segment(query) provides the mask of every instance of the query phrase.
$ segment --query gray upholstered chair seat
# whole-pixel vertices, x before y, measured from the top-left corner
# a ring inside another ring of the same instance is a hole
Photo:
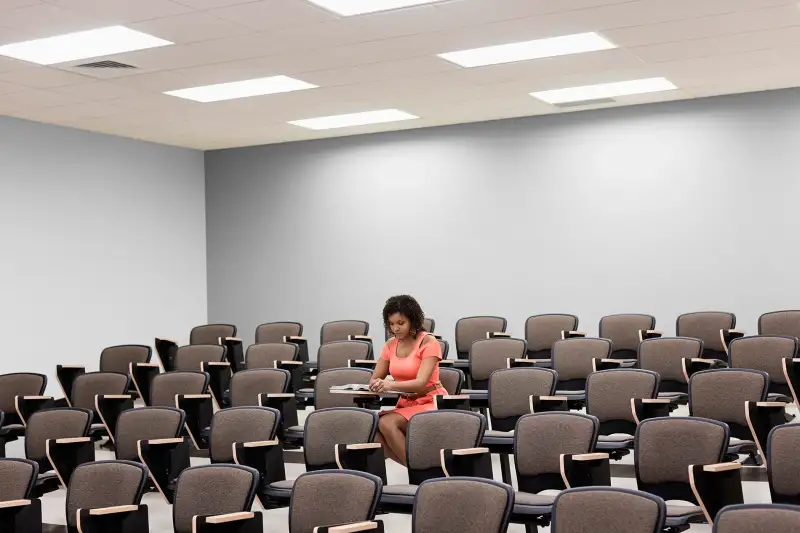
[[[37,476],[37,481],[42,481],[47,480],[53,478],[55,478],[57,475],[55,471],[47,471],[49,472],[42,473]]]
[[[550,514],[557,492],[553,491],[544,491],[547,493],[537,494],[522,492],[515,492],[514,514],[535,515]]]
[[[25,427],[21,424],[8,424],[10,425],[3,426],[2,430],[5,432],[11,432],[15,431],[24,430]]]
[[[750,440],[743,440],[735,438],[731,438],[727,451],[727,453],[732,454],[745,454],[754,453],[758,452],[758,448],[754,441]]]
[[[581,400],[585,400],[586,396],[585,390],[569,391],[561,391],[557,390],[555,393],[555,396],[561,396],[565,397],[569,400],[576,401]]]
[[[687,393],[677,392],[658,392],[658,398],[663,399],[669,399],[674,401],[689,397]]]
[[[312,388],[302,388],[297,391],[296,396],[303,398],[313,398],[314,396],[314,389]]]
[[[101,423],[97,423],[99,424],[91,424],[90,429],[91,432],[105,430],[105,426]]]
[[[599,435],[595,450],[610,450],[625,449],[633,446],[634,440],[634,436],[623,434],[614,434],[610,435]]]
[[[472,389],[462,389],[461,394],[469,395],[472,399],[481,399],[485,400],[488,399],[488,390]]]
[[[402,504],[413,505],[414,499],[419,485],[387,485],[383,487],[380,502],[387,504]]]
[[[514,431],[506,431],[508,432],[492,430],[487,430],[484,434],[482,441],[482,443],[487,445],[494,444],[512,444],[514,437]]]
[[[704,521],[704,516],[700,507],[692,505],[672,505],[668,504],[666,508],[666,526],[681,526],[693,522]]]
[[[297,437],[302,438],[304,434],[304,426],[291,426],[286,428],[285,432],[287,436]]]
[[[281,481],[274,482],[268,485],[265,491],[269,497],[281,499],[290,499],[294,488],[295,480],[283,480]]]
[[[793,399],[785,395],[777,393],[769,393],[767,396],[767,401],[774,402],[781,402],[789,404],[793,402]]]

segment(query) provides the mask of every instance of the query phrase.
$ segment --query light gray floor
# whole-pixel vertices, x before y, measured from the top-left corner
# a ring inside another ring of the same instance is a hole
[[[149,508],[151,533],[172,533],[172,510],[158,493],[145,494],[142,503],[147,504]],[[61,490],[43,496],[43,522],[50,524],[65,525],[65,490]],[[274,533],[288,533],[288,513],[287,509],[265,511],[264,518],[265,532]],[[770,503],[769,489],[766,482],[749,482],[744,482],[744,499],[746,503]],[[407,533],[411,531],[411,517],[406,515],[384,515],[379,517],[385,524],[387,533]],[[409,481],[405,469],[394,463],[388,462],[386,467],[389,484],[404,484]],[[21,440],[8,444],[8,457],[20,457],[24,456]],[[615,478],[611,480],[613,486],[636,489],[636,480],[631,478]],[[304,466],[297,464],[286,464],[287,478],[292,479],[304,472]],[[711,528],[705,525],[696,525],[691,528],[692,533],[703,533],[710,532]],[[98,450],[96,456],[97,460],[112,459],[114,453]],[[509,529],[509,533],[523,533],[525,527],[513,524]],[[499,462],[495,456],[494,472],[498,481],[500,474]],[[207,459],[192,459],[192,465],[208,464]],[[621,464],[633,464],[632,455],[622,459]],[[675,412],[674,416],[684,416],[688,414],[684,408]],[[262,511],[257,502],[253,510]],[[796,409],[792,406],[789,411],[796,415]],[[541,528],[542,533],[549,532],[549,528]],[[301,424],[304,417],[301,413]]]

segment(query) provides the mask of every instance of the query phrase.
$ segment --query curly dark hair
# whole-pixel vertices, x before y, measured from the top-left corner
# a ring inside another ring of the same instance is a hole
[[[382,312],[384,327],[389,330],[389,317],[396,313],[398,313],[408,319],[410,323],[411,330],[417,332],[424,331],[423,322],[425,318],[424,312],[416,299],[409,295],[399,295],[391,297],[387,300]]]

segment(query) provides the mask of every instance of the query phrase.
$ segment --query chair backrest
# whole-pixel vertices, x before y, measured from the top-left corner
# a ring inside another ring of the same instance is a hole
[[[525,338],[528,344],[528,353],[530,358],[550,358],[552,346],[556,341],[561,340],[563,331],[577,331],[579,320],[577,316],[568,314],[544,314],[540,315],[530,316],[525,323]]]
[[[698,372],[692,375],[689,382],[689,409],[690,415],[719,421],[747,428],[747,422],[745,410],[745,401],[757,402],[766,400],[769,383],[769,375],[765,372],[746,369],[718,369]],[[740,437],[734,431],[733,436]],[[748,429],[746,435],[750,435]]]
[[[666,515],[666,505],[663,499],[644,492],[612,487],[582,487],[564,491],[557,495],[553,507],[551,533],[579,533],[595,531],[607,531],[617,533],[660,533],[664,527]]]
[[[353,396],[345,394],[335,394],[330,391],[330,387],[351,384],[368,384],[372,374],[370,370],[362,368],[337,368],[323,371],[318,374],[314,384],[315,396],[314,401],[315,409],[322,409],[334,407],[353,407]]]
[[[181,435],[185,421],[185,415],[183,411],[175,408],[165,407],[144,407],[123,411],[117,419],[115,445],[116,459],[138,461],[138,451],[137,444],[139,440],[146,440],[175,438]]]
[[[713,464],[721,462],[729,444],[729,430],[726,424],[714,420],[692,417],[664,417],[643,420],[638,426],[635,437],[635,451],[634,455],[635,469],[639,489],[662,496],[657,490],[660,485],[683,484],[690,495],[688,466],[693,465]],[[694,501],[694,496],[690,496],[687,501]]]
[[[682,360],[702,357],[703,350],[703,342],[697,339],[680,337],[664,337],[658,338],[645,339],[639,346],[638,354],[639,368],[658,372],[661,379],[661,390],[665,392],[676,392],[675,388],[681,384],[686,385],[687,381],[684,373]]]
[[[450,395],[455,395],[460,394],[462,388],[465,380],[465,375],[459,368],[440,367],[439,370],[440,382]]]
[[[455,338],[457,358],[466,359],[468,355],[473,342],[487,338],[487,333],[500,332],[505,332],[507,327],[507,321],[505,318],[492,316],[474,316],[472,317],[465,317],[458,320],[455,327]]]
[[[773,503],[779,503],[800,504],[800,459],[797,452],[800,447],[800,424],[783,424],[772,429],[767,440],[767,470],[770,490]]]
[[[655,328],[656,321],[654,316],[643,314],[616,314],[602,317],[599,324],[599,336],[613,341],[614,355],[625,358],[634,358],[639,344],[639,330],[651,330]]]
[[[558,374],[553,370],[544,368],[528,367],[495,370],[490,376],[488,389],[490,411],[493,418],[498,419],[521,416],[530,413],[530,396],[551,396],[555,392],[558,378]]]
[[[471,376],[474,381],[487,381],[494,370],[506,368],[508,359],[514,359],[525,358],[527,351],[527,345],[524,340],[512,338],[494,338],[492,339],[484,339],[473,342],[469,350],[470,368]]]
[[[330,342],[348,340],[349,335],[367,335],[369,330],[369,322],[358,320],[341,320],[339,321],[333,321],[325,323],[321,328],[320,335],[320,344],[322,345]]]
[[[278,343],[283,343],[284,337],[297,336],[302,336],[303,330],[303,325],[298,322],[272,322],[259,325],[256,329],[255,334],[255,344]]]
[[[368,342],[360,340],[341,340],[339,341],[332,341],[322,345],[319,347],[317,357],[317,364],[319,371],[327,370],[335,368],[344,368],[348,366],[348,360],[353,359],[372,359],[372,344]]]
[[[800,531],[800,507],[788,505],[766,504],[741,504],[724,507],[717,515],[713,527],[713,533],[786,533]]]
[[[777,335],[792,336],[800,338],[800,310],[782,310],[766,313],[760,316],[758,323],[758,335]]]
[[[659,383],[659,375],[652,371],[636,369],[612,369],[591,373],[586,381],[586,413],[597,417],[601,424],[601,434],[623,433],[634,434],[636,423],[632,412],[631,399],[657,398]]]
[[[526,482],[522,477],[540,476],[545,475],[554,479],[558,486],[546,486],[541,489],[565,488],[561,477],[560,454],[581,454],[593,451],[597,440],[599,423],[595,417],[575,412],[543,412],[524,415],[518,420],[514,437],[514,456],[521,490],[528,491],[528,488],[523,488]]]
[[[441,339],[437,339],[438,343],[439,343],[442,354],[442,359],[448,359],[450,346],[448,341]]]
[[[181,371],[201,371],[203,362],[221,362],[225,360],[226,347],[219,345],[202,344],[182,346],[177,349],[174,356],[174,370]]]
[[[681,315],[676,320],[676,335],[678,336],[701,339],[707,356],[719,355],[724,359],[725,348],[719,331],[733,329],[736,324],[736,318],[733,313],[723,312],[694,312]]]
[[[39,472],[39,466],[37,462],[26,459],[12,458],[0,458],[0,502],[17,500],[30,498],[35,482]]]
[[[487,424],[485,419],[481,414],[465,411],[443,410],[441,411],[426,411],[414,414],[409,421],[406,434],[407,454],[410,484],[418,484],[424,479],[435,477],[443,477],[440,455],[440,449],[460,449],[477,447],[481,441]]]
[[[238,465],[213,464],[187,468],[178,477],[174,498],[173,515],[174,533],[192,533],[193,517],[201,515],[218,515],[251,510],[259,480],[259,474],[255,469]]]
[[[175,396],[179,394],[203,394],[207,392],[210,377],[206,372],[193,371],[189,372],[183,371],[171,371],[156,375],[151,381],[150,401],[148,405],[152,406],[175,407]]]
[[[435,327],[435,319],[427,317],[423,319],[423,327],[426,332],[430,333],[434,333]],[[391,331],[387,328],[383,328],[385,329],[385,340],[389,340],[393,335]]]
[[[28,418],[25,435],[25,454],[27,458],[38,462],[42,466],[42,461],[46,461],[46,443],[47,439],[71,438],[84,437],[88,435],[93,416],[93,412],[86,409],[68,408],[39,410]]]
[[[771,384],[786,385],[786,378],[783,371],[783,358],[798,358],[799,341],[796,337],[767,335],[760,335],[756,336],[736,338],[729,344],[729,361],[732,368],[752,369],[766,371],[769,375]]]
[[[265,407],[233,407],[217,411],[213,416],[211,424],[211,432],[209,446],[209,455],[212,463],[228,463],[233,462],[233,444],[239,442],[249,442],[268,441],[274,439],[281,420],[280,412],[276,409]]]
[[[85,463],[76,467],[70,478],[66,499],[66,510],[67,524],[74,528],[77,524],[77,514],[80,509],[90,509],[140,504],[148,476],[148,468],[139,463],[130,461],[110,460]]]
[[[298,344],[279,342],[270,342],[272,343],[255,344],[248,347],[245,356],[245,365],[247,369],[257,369],[274,368],[275,361],[293,361],[297,359],[299,352]]]
[[[321,470],[302,474],[294,482],[289,510],[289,533],[313,533],[315,527],[368,521],[374,518],[383,485],[379,477],[363,472],[335,470]]]
[[[335,468],[335,444],[360,444],[373,442],[377,431],[378,423],[377,413],[364,409],[352,407],[338,407],[311,411],[306,418],[304,432],[304,455],[307,468]]]
[[[120,345],[107,347],[101,352],[99,366],[100,372],[116,372],[128,375],[130,363],[149,363],[152,355],[152,349],[150,346],[131,344],[129,345]]]
[[[236,326],[228,324],[208,324],[194,327],[190,333],[190,345],[219,345],[219,339],[227,337],[235,337],[237,332]]]
[[[415,496],[412,517],[412,533],[506,533],[514,499],[514,490],[509,485],[486,479],[461,477],[426,480],[420,485]]]
[[[0,375],[0,411],[7,413],[14,413],[16,409],[15,396],[37,396],[43,394],[47,384],[47,376],[35,373],[10,373]]]
[[[92,372],[79,375],[74,380],[70,397],[72,406],[76,408],[95,410],[95,395],[121,395],[127,392],[130,382],[130,378],[127,374],[123,374],[114,372]]]
[[[230,380],[230,398],[232,407],[251,406],[259,406],[259,394],[278,394],[287,392],[291,378],[290,372],[283,369],[275,369],[263,368],[242,371],[235,373]]]
[[[558,341],[553,345],[552,356],[552,368],[558,372],[559,382],[563,383],[573,381],[578,388],[582,388],[582,383],[593,370],[592,359],[602,359],[610,357],[612,350],[612,341],[604,338],[572,338]]]

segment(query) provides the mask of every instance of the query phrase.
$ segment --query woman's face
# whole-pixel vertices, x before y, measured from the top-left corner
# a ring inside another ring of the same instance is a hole
[[[393,335],[400,341],[409,337],[411,328],[410,322],[407,317],[399,313],[395,313],[389,317],[389,328]]]

